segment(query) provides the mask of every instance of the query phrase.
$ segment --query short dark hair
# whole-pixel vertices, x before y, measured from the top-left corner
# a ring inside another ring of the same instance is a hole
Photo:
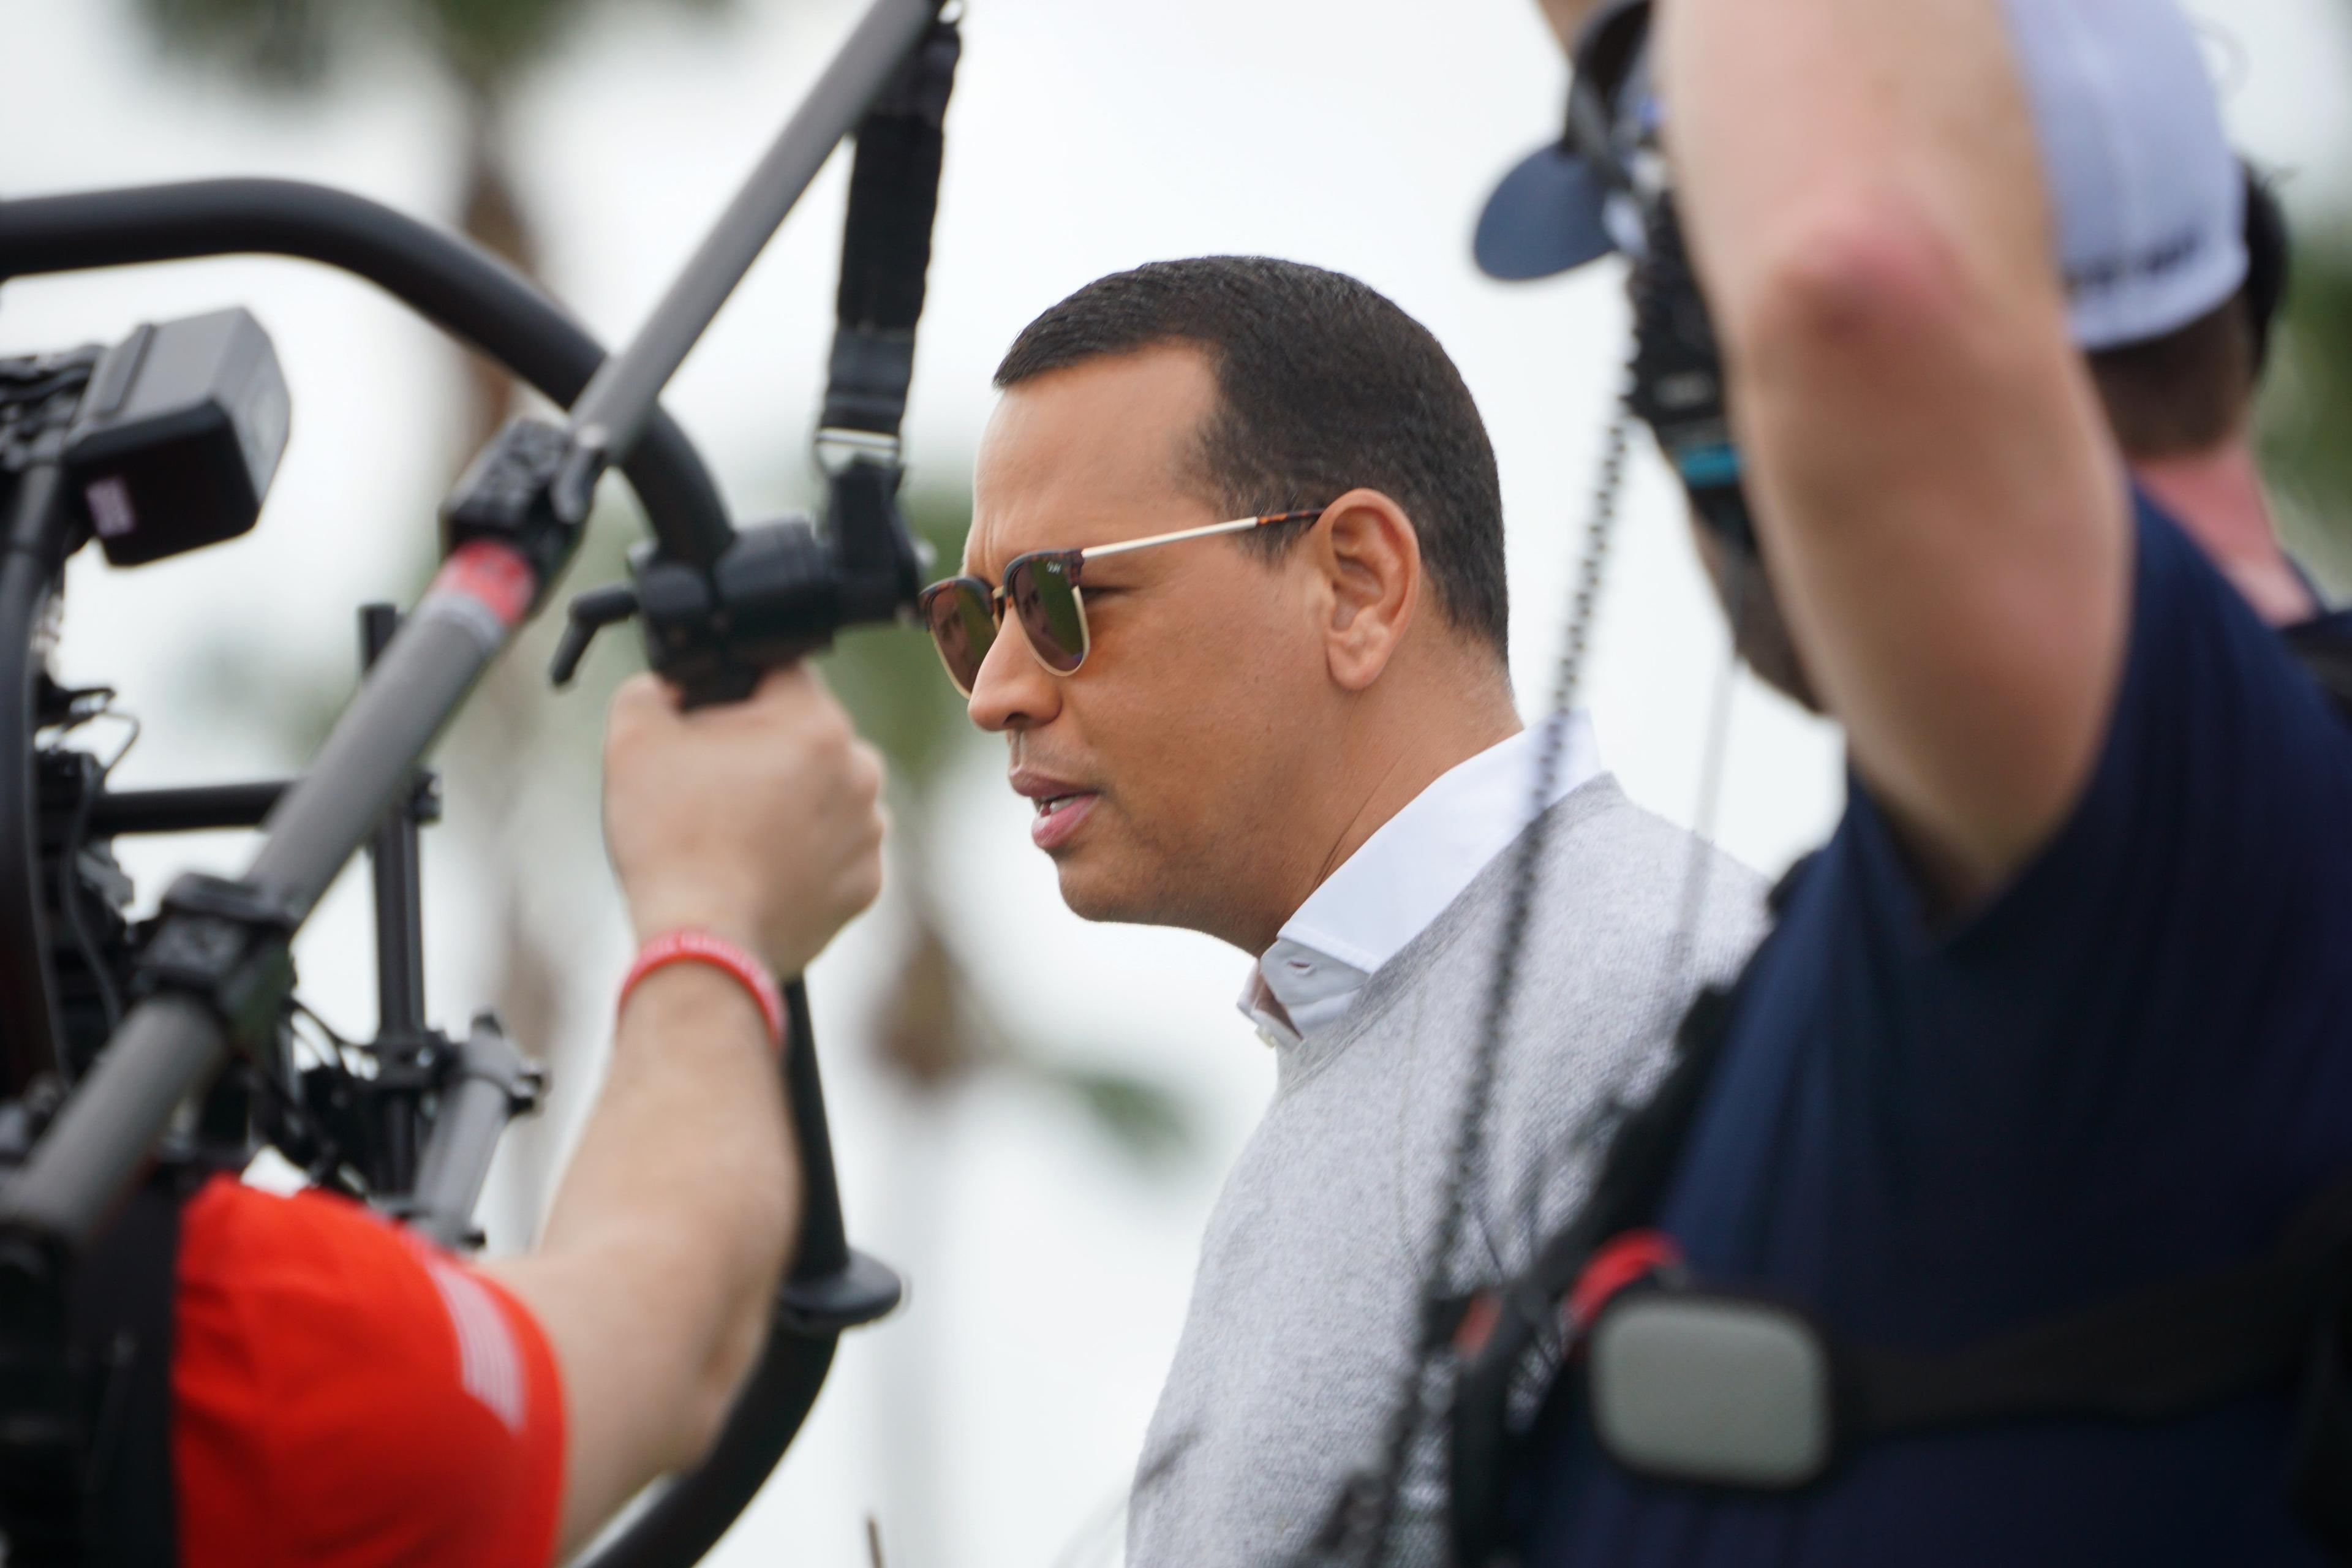
[[[2211,449],[2234,432],[2250,412],[2257,380],[2258,340],[2252,305],[2242,290],[2207,314],[2160,338],[2091,353],[2090,367],[2111,428],[2126,458],[2154,459],[2193,455]]]
[[[2284,209],[2273,179],[2250,163],[2242,167],[2245,199],[2244,237],[2248,265],[2245,281],[2231,299],[2168,335],[2091,354],[2089,363],[2111,427],[2126,457],[2148,460],[2207,451],[2232,434],[2248,416],[2268,357],[2269,343],[2290,281],[2292,245]]]
[[[994,374],[999,389],[1093,360],[1168,344],[1197,348],[1209,358],[1215,378],[1219,405],[1196,436],[1196,475],[1213,499],[1234,516],[1321,507],[1352,488],[1376,489],[1396,501],[1413,521],[1437,605],[1453,624],[1507,653],[1507,608],[1499,479],[1492,447],[1470,392],[1435,337],[1391,301],[1356,279],[1314,267],[1267,258],[1223,256],[1152,263],[1094,281],[1045,311],[1021,332]],[[1241,536],[1273,560],[1302,536],[1301,525],[1277,525]]]

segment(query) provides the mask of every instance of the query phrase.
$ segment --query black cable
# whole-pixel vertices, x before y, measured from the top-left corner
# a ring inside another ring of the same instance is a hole
[[[87,831],[95,797],[105,775],[102,771],[95,781],[87,781],[79,794],[64,837],[57,874],[57,898],[76,946],[98,989],[107,1033],[110,1037],[121,1020],[122,1009],[120,991],[88,925],[79,879],[79,858],[87,842]]]
[[[20,1097],[42,1076],[65,1077],[63,1036],[49,976],[48,937],[43,906],[34,749],[37,715],[38,661],[32,653],[38,620],[58,572],[62,484],[56,464],[40,462],[17,474],[7,522],[8,536],[0,547],[0,1098]]]
[[[93,809],[109,779],[140,738],[142,727],[135,716],[112,710],[113,689],[100,687],[68,693],[75,707],[89,697],[98,699],[98,707],[87,712],[73,712],[57,730],[58,742],[100,718],[112,718],[129,724],[131,731],[116,752],[78,792],[75,809],[64,835],[58,871],[57,898],[78,951],[97,985],[109,1037],[120,1024],[123,1011],[121,990],[89,927],[79,874],[80,857],[87,845]],[[53,744],[51,755],[63,751]]]

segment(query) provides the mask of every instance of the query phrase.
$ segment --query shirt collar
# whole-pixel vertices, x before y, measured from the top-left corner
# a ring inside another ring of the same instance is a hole
[[[1539,756],[1539,729],[1508,737],[1443,773],[1375,831],[1295,912],[1250,974],[1238,1005],[1270,1045],[1287,1046],[1316,1036],[1339,1021],[1370,977],[1431,923],[1533,819],[1530,799]],[[1600,773],[1600,761],[1589,721],[1580,710],[1570,715],[1548,807]]]

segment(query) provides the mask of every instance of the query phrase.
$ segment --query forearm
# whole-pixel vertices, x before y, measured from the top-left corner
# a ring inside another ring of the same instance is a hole
[[[563,1177],[541,1242],[541,1251],[631,1255],[667,1260],[661,1277],[643,1281],[647,1305],[669,1322],[708,1325],[698,1361],[724,1373],[730,1360],[730,1327],[748,1314],[764,1325],[766,1306],[782,1265],[799,1208],[797,1176],[776,1051],[760,1010],[738,981],[709,965],[679,962],[647,975],[634,990],[618,1022],[612,1061],[593,1114]]]
[[[774,1055],[758,1008],[734,979],[704,965],[677,963],[645,978],[620,1017],[608,1079],[561,1185],[540,1247],[496,1271],[538,1316],[563,1368],[572,1427],[563,1534],[573,1542],[649,1479],[694,1459],[707,1444],[758,1347],[799,1209],[798,1176]]]
[[[2056,311],[2060,302],[2039,156],[2000,0],[1665,0],[1658,8],[1660,74],[1682,215],[1718,328],[1734,342],[1772,330],[1785,293],[1825,268],[1885,268],[1890,280]]]
[[[1815,685],[1847,730],[1853,756],[1948,894],[1963,900],[1997,885],[2053,827],[2088,773],[2122,641],[2125,549],[2120,484],[2086,374],[2072,348],[2033,123],[1999,0],[1665,0],[1660,62],[1680,212],[1727,359],[1731,401],[1774,592]]]

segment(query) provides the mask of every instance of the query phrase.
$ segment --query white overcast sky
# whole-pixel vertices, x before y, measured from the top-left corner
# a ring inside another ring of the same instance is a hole
[[[1556,126],[1565,73],[1529,0],[1204,0],[1143,7],[1085,0],[971,0],[908,438],[917,469],[959,476],[989,406],[988,371],[1027,319],[1091,277],[1150,258],[1217,251],[1266,252],[1355,272],[1428,323],[1457,358],[1492,427],[1505,480],[1522,705],[1540,702],[1623,326],[1609,274],[1517,289],[1480,279],[1465,255],[1470,223],[1493,177]],[[1220,1170],[1271,1085],[1265,1054],[1230,1006],[1244,962],[1202,938],[1083,926],[1064,912],[1002,782],[975,774],[950,816],[969,898],[951,912],[1007,1006],[1025,973],[1054,976],[1064,1031],[1116,1037],[1208,1108],[1211,1150],[1173,1182],[1127,1175],[1057,1109],[1001,1087],[930,1119],[883,1093],[848,1049],[887,948],[887,908],[817,971],[853,1222],[875,1250],[931,1260],[906,1319],[848,1345],[823,1409],[726,1560],[861,1563],[867,1511],[908,1568],[1003,1568],[1055,1562],[1119,1491],[1181,1317],[1194,1240]],[[290,667],[348,658],[352,605],[395,590],[447,473],[452,360],[429,331],[365,288],[299,264],[234,260],[0,288],[0,353],[118,338],[134,323],[244,301],[272,331],[296,394],[295,435],[268,514],[249,540],[142,574],[76,566],[67,668],[121,685],[149,730],[125,776],[142,782],[231,775],[269,765],[231,730],[175,726],[162,703],[193,649],[230,630]],[[742,0],[716,22],[623,12],[572,39],[519,102],[522,170],[556,289],[608,341],[625,336],[757,155],[855,13],[837,0]],[[253,172],[331,182],[439,221],[454,201],[454,122],[444,93],[398,52],[348,74],[324,101],[288,106],[159,61],[135,31],[131,0],[0,0],[6,74],[0,195]],[[740,508],[774,504],[800,459],[828,333],[842,170],[836,161],[687,365],[668,397]],[[1696,800],[1705,700],[1724,655],[1662,470],[1639,463],[1589,687],[1604,754],[1638,799],[1686,821]],[[2305,215],[2336,208],[2352,184],[2352,36],[2327,0],[2203,0],[2241,140],[2295,175],[2290,195]],[[1751,690],[1739,699],[1717,834],[1732,851],[1772,869],[1822,835],[1838,806],[1839,751],[1831,733]],[[464,869],[442,858],[434,889],[436,1009],[453,1025],[481,997]],[[342,897],[306,960],[311,984],[365,1014],[356,908]],[[590,1019],[623,954],[610,910],[577,958]],[[175,862],[138,859],[151,886]]]

